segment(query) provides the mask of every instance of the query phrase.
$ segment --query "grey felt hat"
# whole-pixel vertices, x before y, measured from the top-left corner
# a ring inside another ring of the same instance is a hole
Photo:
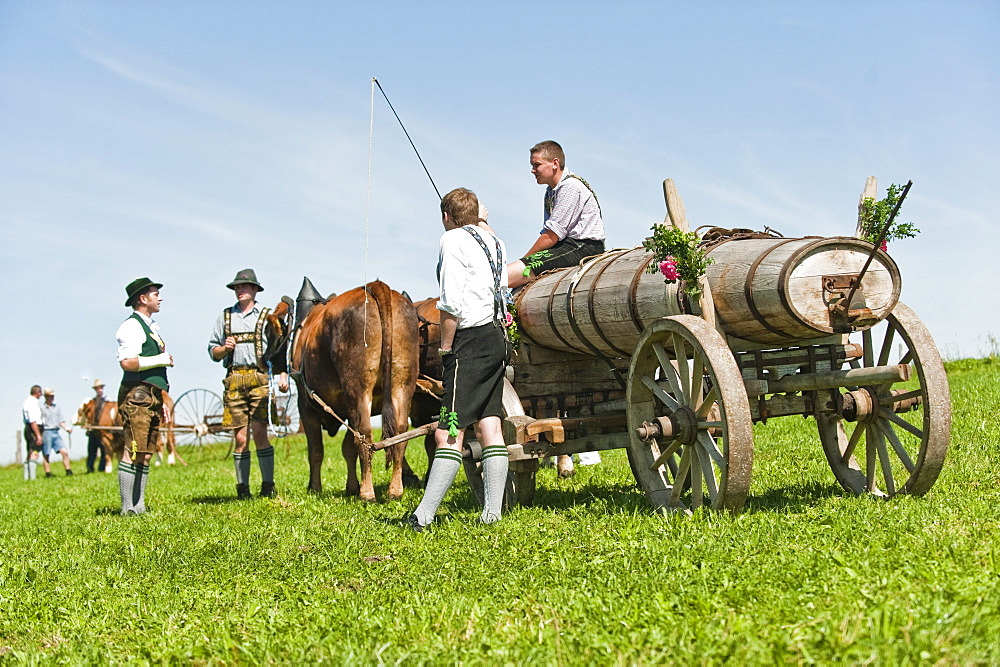
[[[264,291],[263,286],[258,283],[254,270],[250,268],[247,268],[239,271],[231,282],[227,284],[227,288],[234,289],[237,285],[244,284],[250,284],[256,286],[260,291]]]

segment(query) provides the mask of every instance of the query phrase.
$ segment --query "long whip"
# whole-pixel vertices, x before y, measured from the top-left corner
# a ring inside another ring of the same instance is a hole
[[[419,161],[430,181],[440,200],[442,197],[413,141],[382,87],[377,78],[373,77],[372,81],[379,89],[386,101],[390,109],[399,123],[401,128],[409,141]]]

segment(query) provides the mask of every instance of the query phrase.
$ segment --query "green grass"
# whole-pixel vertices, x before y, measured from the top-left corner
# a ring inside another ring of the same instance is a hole
[[[515,510],[494,526],[476,525],[478,510],[461,475],[441,510],[453,519],[417,535],[396,522],[419,501],[420,491],[408,490],[403,502],[367,505],[342,497],[345,470],[337,445],[328,446],[324,475],[327,492],[318,497],[306,493],[305,443],[295,437],[276,444],[280,499],[235,503],[231,462],[222,448],[186,452],[189,468],[154,468],[146,495],[153,512],[139,518],[119,518],[116,475],[99,474],[23,482],[18,468],[0,470],[0,653],[3,662],[388,663],[579,663],[616,664],[754,662],[1000,663],[1000,595],[998,589],[1000,502],[1000,364],[986,360],[949,363],[954,412],[952,443],[943,473],[928,496],[884,501],[844,496],[825,463],[813,421],[783,418],[757,428],[754,476],[748,509],[739,517],[708,513],[663,519],[652,514],[630,475],[623,451],[605,454],[605,465],[582,468],[572,480],[557,480],[552,468],[541,471],[535,508]],[[427,466],[420,447],[412,446],[409,458],[419,473]],[[378,464],[377,493],[384,498],[388,476]]]

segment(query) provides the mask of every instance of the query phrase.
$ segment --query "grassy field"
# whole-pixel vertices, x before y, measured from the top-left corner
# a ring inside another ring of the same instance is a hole
[[[0,470],[0,662],[389,663],[497,663],[618,664],[752,662],[1000,663],[1000,594],[996,569],[1000,558],[1000,362],[986,360],[949,363],[954,412],[952,444],[942,476],[927,497],[882,501],[844,496],[825,463],[813,421],[785,417],[758,428],[752,495],[745,513],[737,517],[707,513],[665,519],[651,514],[621,451],[605,454],[605,465],[582,468],[571,480],[558,480],[551,468],[541,471],[535,508],[514,510],[499,524],[480,527],[471,493],[462,476],[441,508],[451,519],[420,535],[401,528],[397,521],[420,500],[411,489],[402,502],[366,505],[341,496],[345,472],[338,445],[328,447],[324,496],[308,495],[304,442],[294,437],[276,444],[279,499],[235,502],[231,461],[222,447],[186,452],[189,468],[153,468],[147,495],[151,513],[127,520],[117,516],[117,475],[92,474],[24,482],[17,467]],[[416,445],[408,451],[418,473],[427,463]],[[379,469],[377,493],[384,497],[388,475]]]

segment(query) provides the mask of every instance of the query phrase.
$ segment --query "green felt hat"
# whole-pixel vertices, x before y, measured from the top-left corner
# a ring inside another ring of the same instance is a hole
[[[163,286],[162,284],[153,282],[152,280],[147,277],[140,277],[142,278],[137,278],[128,284],[125,289],[127,294],[127,298],[125,304],[127,308],[130,304],[134,296],[149,287],[154,287],[158,289]]]
[[[263,286],[258,283],[257,278],[253,269],[247,268],[238,272],[233,280],[227,284],[227,288],[234,289],[237,285],[244,284],[250,284],[256,286],[260,291],[264,291]]]

